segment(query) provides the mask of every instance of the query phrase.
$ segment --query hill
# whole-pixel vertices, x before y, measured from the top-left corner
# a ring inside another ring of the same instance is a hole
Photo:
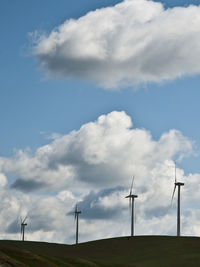
[[[0,241],[0,266],[35,266],[33,267],[42,266],[42,267],[49,266],[121,266],[144,267],[200,267],[200,238],[196,237],[185,237],[155,236],[137,236],[135,237],[124,237],[101,240],[83,243],[76,245],[68,245],[39,242],[32,242],[28,241],[24,242],[18,241],[10,241],[4,240]]]

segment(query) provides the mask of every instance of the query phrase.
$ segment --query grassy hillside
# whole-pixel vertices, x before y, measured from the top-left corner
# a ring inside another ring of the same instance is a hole
[[[115,238],[84,243],[77,245],[64,245],[58,244],[37,242],[5,241],[0,241],[0,266],[44,266],[121,266],[144,267],[180,267],[200,267],[200,238],[190,237],[179,237],[181,238],[165,236],[140,236],[131,238],[129,237]]]

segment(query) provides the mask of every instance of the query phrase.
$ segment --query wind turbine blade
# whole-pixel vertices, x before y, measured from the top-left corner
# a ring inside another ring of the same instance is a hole
[[[26,216],[23,221],[23,225],[24,224],[26,219],[27,219],[27,216]]]
[[[173,200],[176,188],[176,184],[174,187],[174,188],[171,201],[171,206],[173,201]]]
[[[21,235],[22,233],[22,226],[23,222],[22,221],[22,217],[20,217],[21,224],[20,222],[21,230]]]
[[[129,212],[131,216],[131,198],[129,198]]]
[[[135,176],[133,176],[132,182],[130,190],[130,196],[132,193],[133,185]]]
[[[77,216],[77,204],[75,207],[75,213],[74,211],[75,215],[74,219],[76,220]]]
[[[176,161],[175,164],[175,184],[177,182],[176,173]]]

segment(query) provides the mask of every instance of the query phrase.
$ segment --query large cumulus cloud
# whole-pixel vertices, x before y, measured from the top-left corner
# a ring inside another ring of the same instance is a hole
[[[145,0],[125,0],[120,3],[112,7],[103,8],[89,13],[82,17],[76,20],[72,19],[66,21],[57,28],[52,30],[50,34],[40,36],[37,44],[34,49],[34,53],[38,56],[42,67],[46,70],[49,75],[93,80],[104,87],[109,88],[148,82],[158,82],[177,78],[186,75],[196,74],[200,72],[200,6],[176,7],[165,10],[161,3]]]
[[[124,112],[114,111],[108,114],[100,116],[96,121],[85,124],[77,131],[58,137],[51,143],[41,147],[33,154],[27,151],[20,151],[12,158],[0,158],[0,168],[2,172],[11,173],[17,178],[12,185],[13,188],[20,189],[24,191],[31,191],[43,189],[54,190],[67,186],[78,192],[89,184],[91,188],[100,188],[122,186],[127,186],[134,172],[140,182],[143,177],[149,178],[149,174],[159,163],[164,164],[167,160],[184,156],[192,152],[192,142],[180,132],[176,130],[171,130],[163,134],[158,141],[153,140],[150,132],[144,129],[132,128],[132,122],[130,117]],[[77,183],[81,183],[81,187],[77,185]]]
[[[123,111],[114,111],[106,115],[102,115],[95,121],[85,124],[79,129],[62,136],[58,135],[48,144],[38,148],[33,154],[30,150],[19,151],[11,158],[0,157],[0,198],[1,206],[0,219],[1,223],[0,234],[3,238],[19,238],[20,218],[28,215],[26,233],[26,238],[30,240],[37,240],[72,243],[74,240],[75,228],[73,212],[77,203],[82,212],[80,216],[80,241],[117,236],[130,234],[130,218],[128,209],[129,203],[125,196],[129,193],[132,176],[136,175],[133,190],[138,196],[135,202],[136,222],[136,234],[176,234],[176,195],[172,206],[170,206],[174,182],[174,159],[181,159],[193,153],[193,142],[175,129],[162,134],[158,140],[154,140],[149,131],[135,128],[130,117]],[[177,167],[177,179],[186,183],[182,190],[182,234],[200,235],[199,219],[200,212],[198,206],[200,191],[200,174],[185,175],[183,170]]]

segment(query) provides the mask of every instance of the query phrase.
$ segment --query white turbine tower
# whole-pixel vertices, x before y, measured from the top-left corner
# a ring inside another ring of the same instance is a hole
[[[181,224],[180,208],[180,192],[181,186],[184,186],[184,183],[180,182],[177,182],[176,173],[176,162],[175,164],[175,177],[174,188],[172,196],[171,203],[172,203],[175,193],[176,189],[176,187],[178,187],[178,191],[177,206],[177,236],[180,236],[181,234],[180,228]]]
[[[74,214],[75,213],[76,228],[76,244],[78,244],[78,237],[79,223],[79,214],[81,214],[81,211],[78,211],[78,208],[76,204],[75,210]]]
[[[134,201],[136,197],[137,199],[138,195],[134,195],[132,192],[134,179],[134,175],[132,181],[132,182],[129,195],[124,198],[129,198],[129,206],[131,210],[131,236],[134,236]]]
[[[24,219],[23,221],[21,218],[21,231],[22,241],[24,241],[25,231],[25,226],[27,226],[27,222],[26,224],[25,222],[27,218],[27,215]]]

